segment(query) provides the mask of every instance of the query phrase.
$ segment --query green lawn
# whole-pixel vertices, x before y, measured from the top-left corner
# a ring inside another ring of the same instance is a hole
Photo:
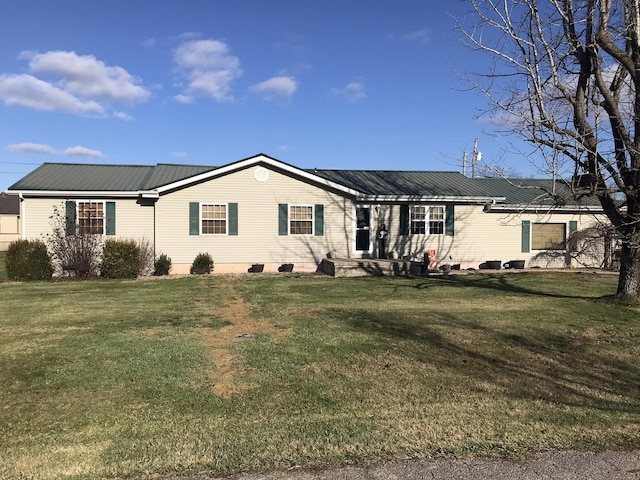
[[[640,308],[612,304],[599,298],[615,293],[615,284],[588,273],[521,273],[456,275],[410,279],[392,278],[338,279],[312,275],[211,276],[139,281],[0,283],[0,478],[68,479],[129,478],[293,468],[413,457],[482,455],[519,458],[537,450],[640,448]]]
[[[6,251],[0,251],[0,280],[5,280],[9,277],[7,277],[6,264]]]

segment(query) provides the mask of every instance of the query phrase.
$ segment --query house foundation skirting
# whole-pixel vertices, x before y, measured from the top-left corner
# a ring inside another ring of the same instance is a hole
[[[262,263],[258,262],[253,262],[249,263],[214,263],[213,274],[228,274],[251,273],[250,270],[255,271],[254,265],[263,265],[262,272],[267,273],[277,273],[290,270],[283,266],[289,264],[284,262],[281,263],[277,262]],[[318,272],[318,265],[315,263],[288,263],[294,267],[289,271],[296,272]],[[191,264],[172,264],[170,275],[186,275],[190,273]]]

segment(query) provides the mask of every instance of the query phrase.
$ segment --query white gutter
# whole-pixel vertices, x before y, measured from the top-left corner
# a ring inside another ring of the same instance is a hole
[[[504,201],[506,197],[486,197],[464,196],[440,196],[436,195],[432,196],[402,195],[359,195],[356,201],[381,203],[402,202],[428,202],[451,203],[458,203],[485,204],[497,201]]]
[[[515,204],[507,205],[487,204],[484,210],[486,213],[495,211],[500,212],[547,212],[552,211],[557,213],[568,212],[575,212],[604,213],[602,207],[596,206],[579,205],[569,206],[540,205],[522,204]]]
[[[21,196],[34,197],[53,197],[76,198],[99,197],[118,198],[136,198],[140,196],[147,198],[157,198],[158,194],[157,191],[81,191],[37,190],[7,190],[8,193],[16,193]]]
[[[8,192],[13,192],[30,197],[66,197],[64,198],[79,197],[83,198],[90,197],[138,197],[138,191],[81,191],[75,190],[71,191],[51,190],[21,190],[17,191],[8,190]]]

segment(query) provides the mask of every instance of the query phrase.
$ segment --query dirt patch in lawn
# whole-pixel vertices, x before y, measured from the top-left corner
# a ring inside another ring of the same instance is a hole
[[[271,335],[278,338],[284,335],[284,331],[275,327],[271,321],[253,316],[251,308],[237,291],[235,281],[230,278],[224,285],[227,305],[216,312],[221,319],[230,323],[218,329],[212,329],[205,327],[197,327],[193,329],[201,335],[203,343],[209,348],[213,364],[207,373],[211,379],[212,389],[217,395],[227,398],[257,386],[247,380],[251,370],[233,351],[233,344],[240,341],[250,341],[260,335]]]

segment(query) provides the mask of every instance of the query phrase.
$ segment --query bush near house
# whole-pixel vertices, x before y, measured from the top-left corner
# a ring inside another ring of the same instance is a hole
[[[208,274],[212,272],[214,262],[212,258],[209,253],[199,253],[194,260],[190,269],[190,274]]]
[[[38,240],[17,240],[10,243],[6,256],[6,265],[8,277],[13,280],[23,281],[42,280],[50,279],[53,273],[53,267],[51,262],[51,258],[44,243]]]
[[[102,262],[100,267],[101,275],[105,278],[136,278],[140,269],[140,247],[134,240],[109,239],[105,240],[102,255]]]
[[[165,254],[161,254],[154,263],[154,275],[157,276],[168,275],[170,271],[172,264],[172,259]]]

